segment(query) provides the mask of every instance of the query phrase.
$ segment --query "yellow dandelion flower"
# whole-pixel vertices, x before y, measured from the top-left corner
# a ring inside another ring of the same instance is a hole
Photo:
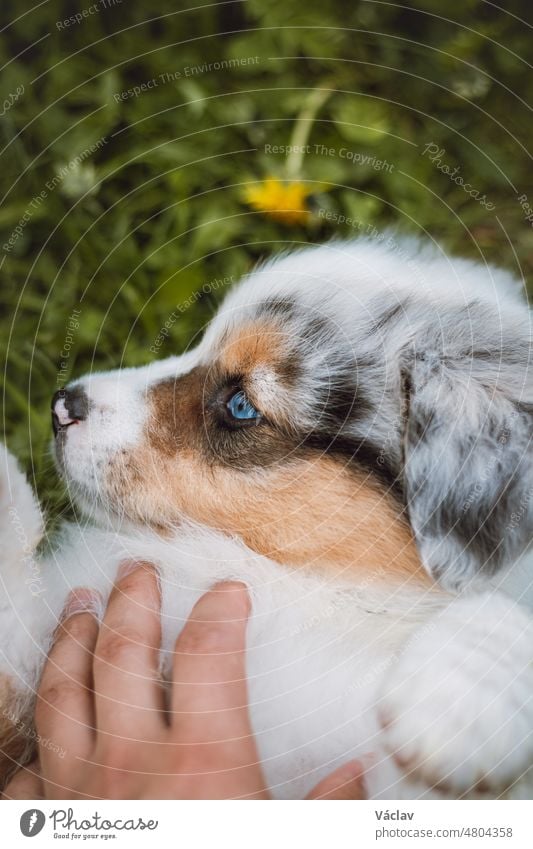
[[[312,185],[307,185],[299,181],[283,181],[274,177],[269,177],[260,183],[247,187],[244,193],[244,200],[249,206],[286,225],[304,224],[309,220],[311,213],[306,204],[306,200],[317,188]]]

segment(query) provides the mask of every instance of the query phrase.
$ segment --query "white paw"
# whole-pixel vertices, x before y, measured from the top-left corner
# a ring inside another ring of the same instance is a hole
[[[20,470],[15,459],[0,442],[0,548],[3,564],[14,564],[31,555],[42,537],[44,525],[41,511],[31,488],[24,475]]]
[[[436,788],[445,795],[460,796],[465,794],[499,796],[521,779],[533,763],[533,621],[527,612],[502,595],[484,595],[456,600],[434,620],[417,631],[394,666],[386,673],[378,710],[384,745],[410,782]]]

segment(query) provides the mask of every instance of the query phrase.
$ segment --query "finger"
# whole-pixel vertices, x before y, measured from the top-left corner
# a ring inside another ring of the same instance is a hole
[[[181,760],[191,798],[268,798],[256,747],[249,720],[245,668],[245,634],[250,605],[246,588],[241,583],[228,583],[218,585],[200,599],[176,644],[174,661],[172,698],[173,738],[180,748]]]
[[[192,743],[244,741],[249,743],[252,739],[248,715],[245,667],[245,633],[249,610],[249,599],[245,586],[237,582],[218,585],[200,599],[194,608],[184,629],[176,642],[173,673],[172,710],[173,722],[181,737]]]
[[[93,744],[94,722],[92,687],[92,671],[93,654],[98,632],[98,622],[94,615],[101,605],[99,596],[89,589],[82,588],[73,591],[69,597],[57,635],[44,668],[37,696],[35,719],[40,741],[45,741],[46,745],[40,744],[40,758],[43,777],[64,784],[72,771],[75,758],[87,758]]]
[[[96,716],[98,731],[111,736],[110,741],[148,739],[164,726],[164,706],[163,693],[159,678],[159,653],[161,636],[160,613],[160,593],[157,575],[150,563],[128,562],[121,567],[116,585],[111,595],[99,634],[95,652],[94,677]]]
[[[14,776],[5,788],[1,797],[7,800],[13,800],[17,799],[26,800],[44,799],[44,789],[40,774],[38,761],[36,759],[26,766],[18,770]]]
[[[363,767],[361,763],[357,761],[352,761],[340,767],[324,779],[312,790],[307,799],[311,800],[315,799],[328,800],[361,800],[367,798],[364,785],[363,771]]]

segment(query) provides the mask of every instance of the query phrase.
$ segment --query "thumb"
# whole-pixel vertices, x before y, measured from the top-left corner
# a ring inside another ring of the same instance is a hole
[[[364,785],[363,766],[359,761],[352,761],[345,764],[336,770],[320,782],[310,793],[307,797],[308,800],[318,799],[327,800],[359,800],[366,799],[366,794]]]

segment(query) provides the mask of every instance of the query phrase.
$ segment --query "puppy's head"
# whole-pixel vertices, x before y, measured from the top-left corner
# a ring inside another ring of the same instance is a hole
[[[254,273],[231,294],[195,351],[141,368],[86,376],[55,395],[53,403],[57,460],[74,496],[85,507],[168,531],[185,518],[239,536],[255,550],[288,563],[331,563],[404,572],[417,568],[416,548],[427,570],[449,584],[459,583],[481,570],[491,571],[523,545],[529,530],[528,510],[511,526],[532,482],[528,454],[533,392],[529,371],[529,316],[506,274],[429,254],[398,255],[397,246],[361,242],[311,249],[282,259]]]

